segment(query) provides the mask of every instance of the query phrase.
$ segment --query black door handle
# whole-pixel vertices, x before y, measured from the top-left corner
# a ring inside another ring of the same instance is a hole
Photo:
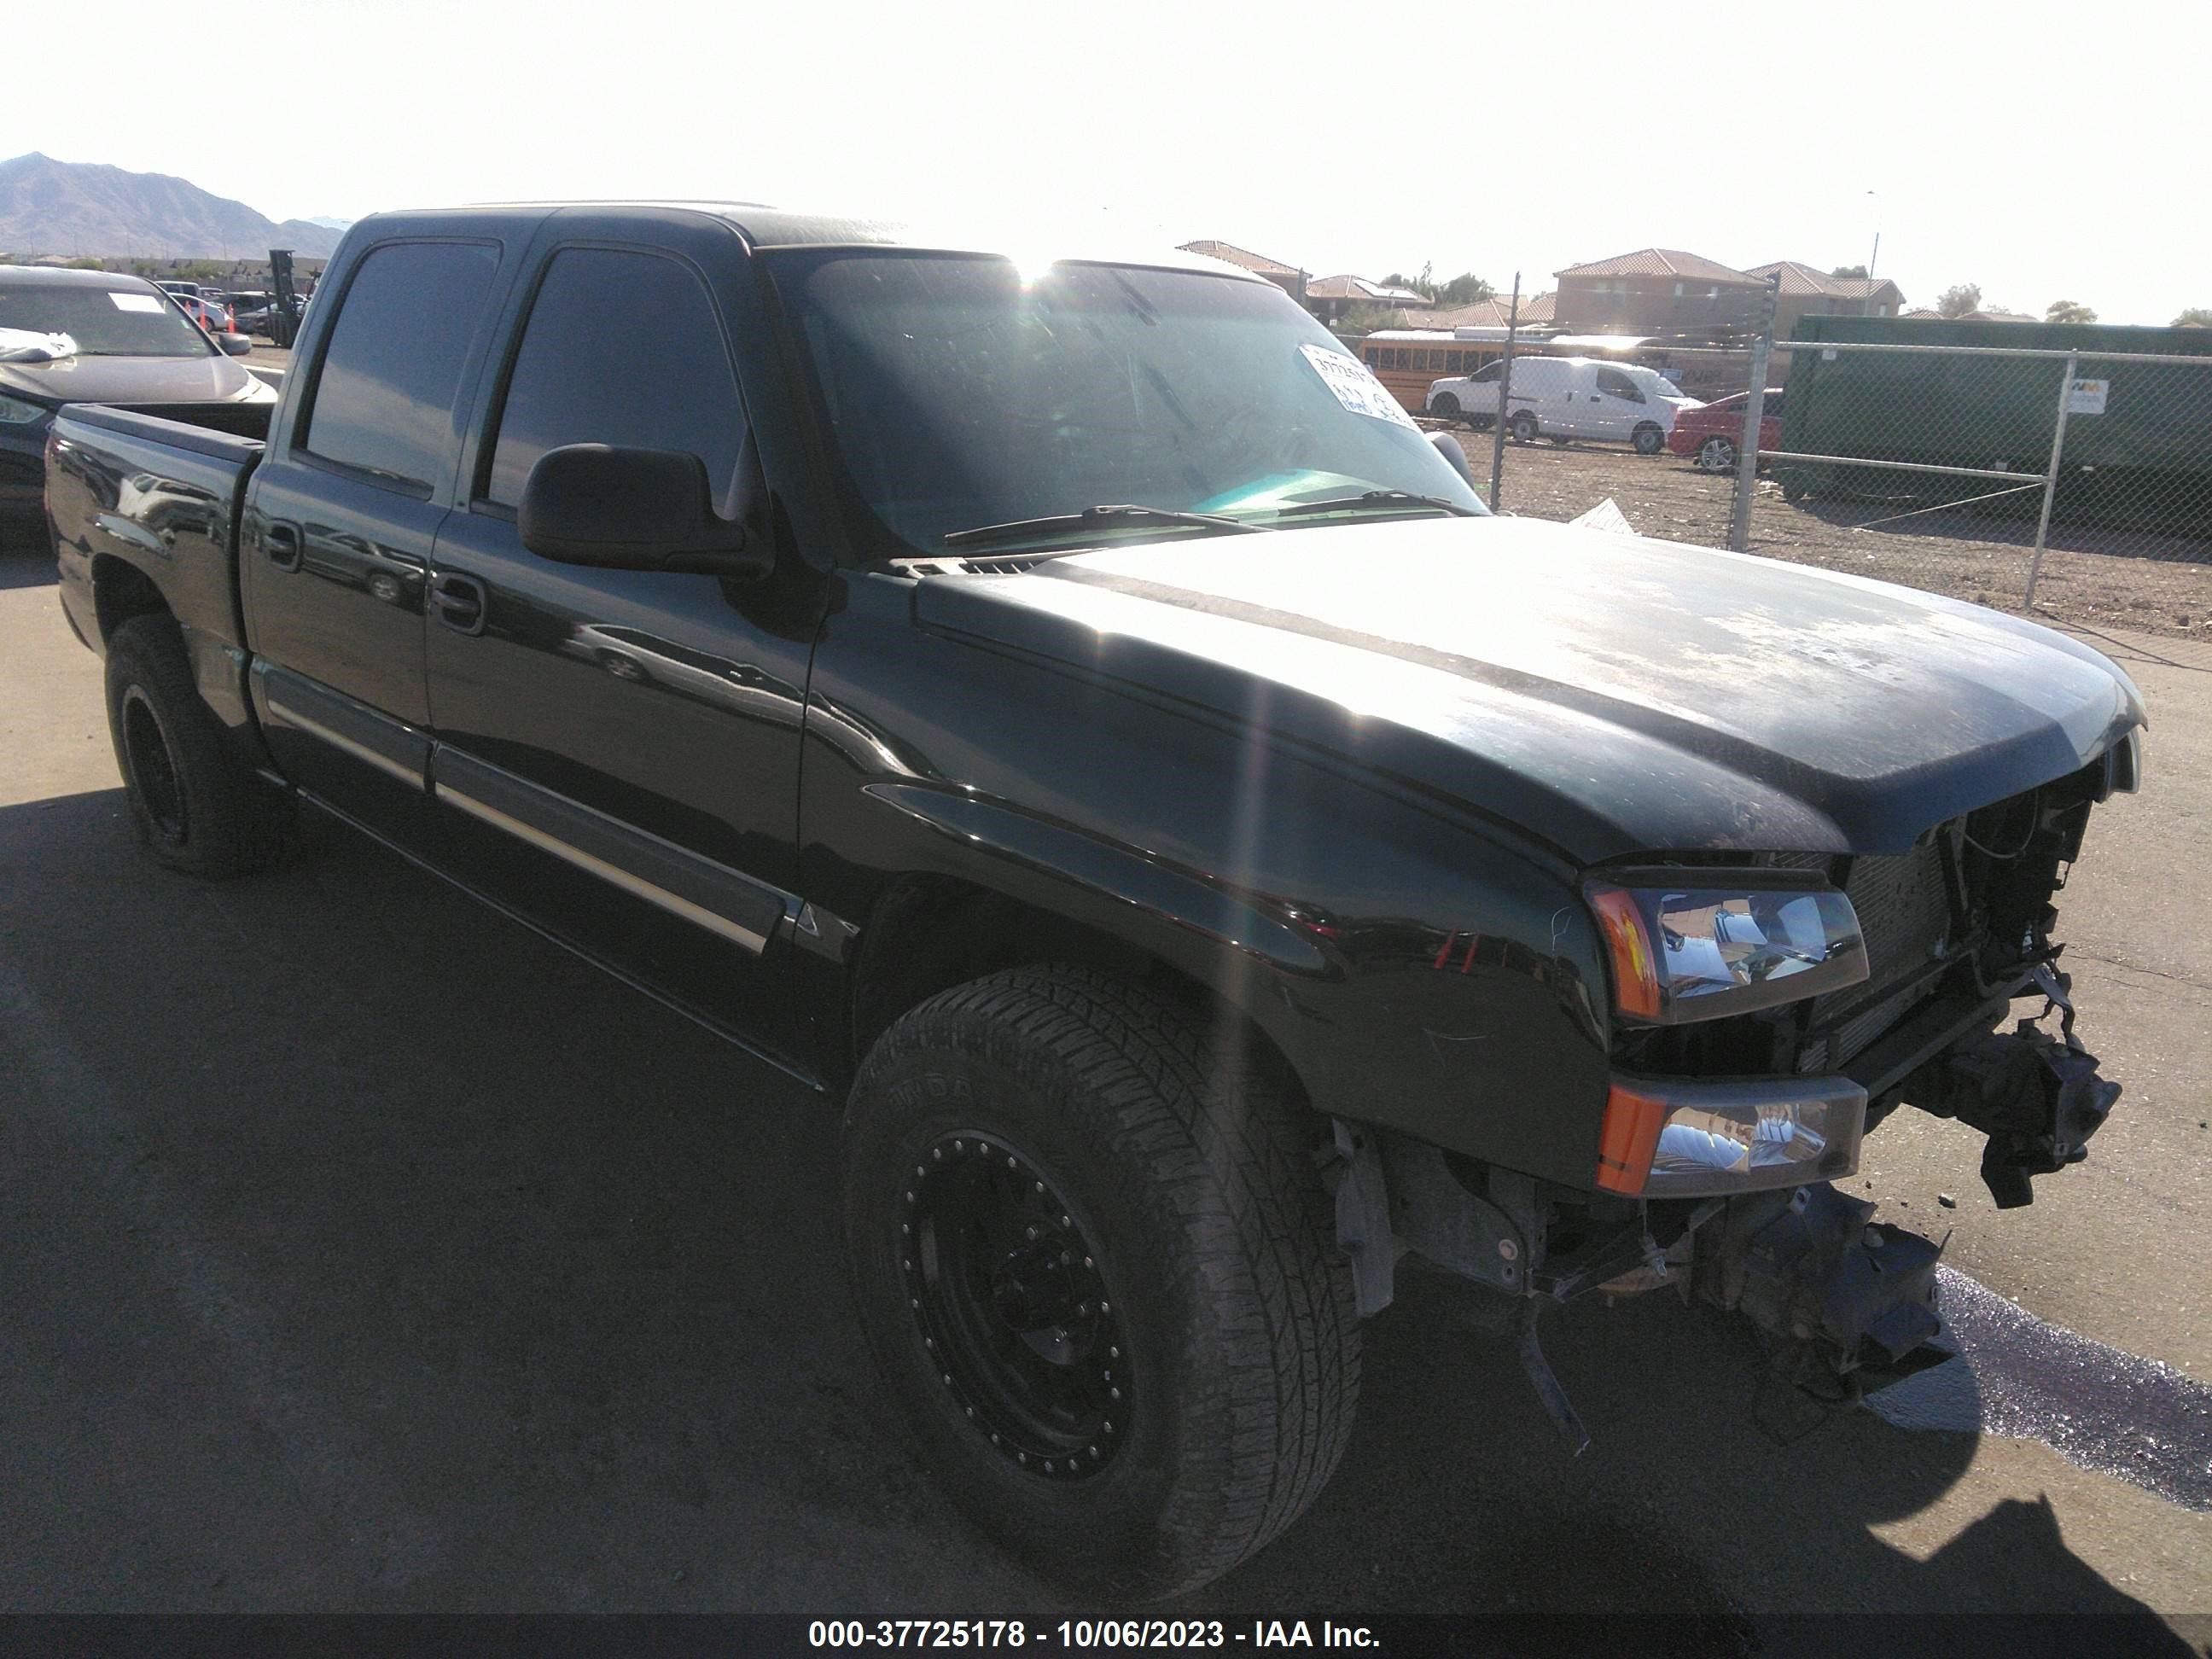
[[[487,592],[483,584],[476,578],[448,572],[437,576],[431,586],[431,599],[441,622],[465,635],[480,635],[484,629],[488,607]]]
[[[284,521],[271,521],[265,526],[262,533],[263,546],[269,562],[278,569],[289,572],[300,570],[302,561],[302,548],[300,531],[298,526]]]

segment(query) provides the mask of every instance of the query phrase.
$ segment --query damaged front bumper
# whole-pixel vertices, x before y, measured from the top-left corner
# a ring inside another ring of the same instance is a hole
[[[1650,1104],[1648,1133],[1614,1150],[1653,1176],[1632,1202],[1568,1194],[1504,1170],[1474,1169],[1429,1145],[1339,1122],[1338,1236],[1352,1261],[1363,1315],[1389,1302],[1395,1261],[1405,1253],[1520,1299],[1516,1324],[1521,1357],[1541,1401],[1577,1452],[1589,1439],[1542,1354],[1534,1328],[1541,1308],[1598,1289],[1621,1295],[1673,1284],[1683,1296],[1743,1314],[1767,1338],[1774,1376],[1807,1401],[1841,1404],[1945,1356],[1929,1346],[1941,1331],[1936,1273],[1942,1245],[1874,1218],[1875,1206],[1838,1191],[1832,1179],[1855,1170],[1861,1119],[1905,1104],[1970,1124],[1989,1137],[1981,1171],[1999,1208],[2033,1202],[2032,1177],[2080,1162],[2120,1092],[2076,1036],[2069,981],[2048,959],[2034,965],[2011,994],[2044,997],[2043,1012],[2002,1032],[1988,1029],[2010,997],[1912,1033],[1862,1077],[1632,1086]]]

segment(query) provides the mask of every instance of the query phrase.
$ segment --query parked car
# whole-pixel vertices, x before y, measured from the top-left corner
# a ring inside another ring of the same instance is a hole
[[[249,291],[228,292],[223,297],[231,308],[233,319],[237,331],[249,334],[267,332],[268,312],[273,298],[266,291]]]
[[[917,1455],[982,1528],[1090,1595],[1165,1595],[1225,1572],[1297,1520],[1344,1454],[1359,1391],[1361,1322],[1392,1303],[1401,1252],[1472,1282],[1571,1443],[1581,1431],[1536,1340],[1540,1310],[1584,1291],[1672,1285],[1751,1319],[1784,1377],[1833,1405],[1930,1358],[1937,1249],[1842,1191],[1865,1132],[1910,1104],[1988,1135],[1982,1170],[2001,1206],[2081,1157],[2116,1096],[2075,1030],[2009,1019],[2014,997],[2065,1000],[2051,900],[2100,800],[2137,784],[2143,706],[2126,673],[2094,649],[2025,619],[1855,576],[1484,510],[1449,433],[1431,442],[1361,362],[1272,283],[1192,254],[1037,264],[904,239],[875,222],[707,206],[594,204],[379,215],[347,232],[283,392],[256,430],[79,405],[55,423],[47,489],[64,614],[98,653],[132,823],[154,860],[198,876],[241,876],[285,857],[303,804],[379,837],[805,1082],[838,1150],[852,1304],[883,1379],[852,1394],[902,1419]],[[542,983],[445,984],[423,964],[424,1016],[491,1022]],[[1462,1369],[1422,1378],[1470,1434],[1499,1431]],[[1674,1401],[1684,1432],[1730,1402]],[[732,1206],[758,1170],[723,1172]]]
[[[228,304],[219,297],[204,292],[196,295],[173,295],[173,298],[180,309],[212,335],[236,334],[234,314]]]
[[[1532,443],[1540,434],[1562,443],[1578,438],[1631,442],[1640,454],[1657,454],[1680,410],[1700,406],[1651,368],[1583,357],[1517,356],[1510,366],[1510,404],[1500,407],[1506,364],[1499,359],[1470,375],[1438,379],[1429,387],[1427,413],[1446,418],[1465,418],[1479,430],[1488,430],[1503,414],[1516,441]]]
[[[53,412],[64,403],[254,404],[273,400],[272,390],[229,358],[249,349],[242,337],[225,337],[218,347],[182,315],[172,297],[143,278],[106,272],[0,265],[0,538],[39,527],[44,472],[42,453]]]
[[[1745,392],[1680,412],[1667,440],[1667,449],[1675,455],[1693,459],[1698,470],[1718,474],[1735,471],[1748,393]],[[1759,443],[1760,450],[1775,450],[1780,447],[1784,393],[1780,388],[1768,388],[1763,396]]]

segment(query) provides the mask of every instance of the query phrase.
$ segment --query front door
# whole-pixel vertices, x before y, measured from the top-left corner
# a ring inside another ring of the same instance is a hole
[[[718,295],[705,275],[737,252],[726,229],[700,230],[696,259],[664,221],[651,247],[621,245],[627,221],[603,210],[557,214],[532,272],[536,284],[505,386],[494,389],[475,456],[470,499],[441,531],[430,574],[429,696],[437,746],[432,763],[441,853],[475,887],[663,997],[772,1054],[793,1054],[781,953],[790,948],[799,740],[814,620],[770,619],[761,594],[708,575],[589,568],[544,561],[522,546],[516,514],[532,463],[549,449],[580,442],[684,451],[703,459],[723,514],[734,514],[754,464],[721,307],[742,302],[743,289]]]
[[[354,264],[317,358],[293,372],[311,377],[312,395],[272,440],[252,481],[240,535],[240,581],[255,659],[254,695],[271,752],[286,777],[389,837],[416,842],[425,829],[428,721],[424,647],[426,580],[437,531],[449,511],[459,441],[455,409],[491,313],[502,250],[495,241],[398,240],[375,246]]]
[[[1596,368],[1595,387],[1587,407],[1591,436],[1621,441],[1631,439],[1636,427],[1650,418],[1644,394],[1631,377],[1617,368],[1601,365]]]

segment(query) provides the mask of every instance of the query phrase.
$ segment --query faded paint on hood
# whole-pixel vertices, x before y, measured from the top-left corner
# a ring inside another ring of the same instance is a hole
[[[2039,625],[1906,588],[1767,560],[1531,520],[1401,520],[1169,543],[1058,558],[1019,575],[930,577],[916,591],[918,621],[1079,663],[1339,753],[1535,836],[1586,864],[1639,853],[1698,849],[1898,852],[1929,826],[2078,769],[2144,719],[2139,695],[2124,673],[2096,651]]]

